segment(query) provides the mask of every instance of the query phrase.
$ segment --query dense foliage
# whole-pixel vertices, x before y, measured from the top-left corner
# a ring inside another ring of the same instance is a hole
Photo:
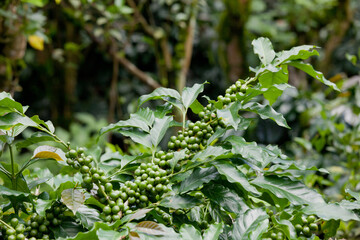
[[[288,66],[295,67],[337,91],[338,87],[304,61],[318,53],[314,45],[297,46],[286,51],[275,52],[268,38],[258,38],[252,42],[254,52],[259,56],[260,66],[252,68],[253,76],[237,81],[215,100],[203,95],[207,102],[205,106],[201,104],[199,96],[208,84],[197,84],[183,89],[181,93],[173,89],[161,87],[139,98],[137,111],[131,114],[130,118],[101,128],[97,139],[102,147],[104,135],[114,132],[130,138],[142,154],[126,155],[109,143],[107,149],[92,147],[75,147],[58,136],[52,123],[40,120],[38,116],[28,117],[25,113],[28,108],[13,99],[10,94],[2,92],[0,100],[0,118],[2,158],[9,161],[1,161],[0,170],[1,184],[1,236],[6,239],[172,239],[325,239],[337,236],[337,230],[346,231],[359,223],[360,196],[356,189],[356,171],[347,176],[355,180],[345,185],[343,191],[348,199],[334,202],[322,187],[318,190],[305,186],[313,184],[305,175],[334,176],[315,161],[304,164],[303,160],[289,158],[278,146],[257,144],[248,141],[239,134],[250,127],[252,122],[258,118],[271,120],[281,127],[290,128],[284,116],[272,107],[276,100],[292,87],[288,83]],[[334,149],[347,157],[349,166],[357,170],[358,127],[349,127],[349,131],[339,134],[334,138],[332,132],[340,129],[339,125],[333,121],[336,127],[326,129],[310,141],[306,137],[296,140],[312,153],[322,151],[326,145],[339,147]],[[32,156],[20,162],[16,159],[15,148],[19,151],[25,148],[34,149]],[[337,142],[343,142],[351,137],[352,150],[344,151]],[[143,106],[154,100],[160,103],[153,109]],[[197,121],[192,122],[186,118],[189,112],[195,113]],[[177,134],[171,136],[170,128],[179,128]],[[309,157],[304,153],[293,152],[296,157]],[[29,128],[37,130],[30,135],[25,134]],[[320,116],[326,121],[326,112]],[[320,183],[325,181],[311,177]],[[319,126],[325,125],[317,119]],[[38,145],[47,141],[49,145]]]

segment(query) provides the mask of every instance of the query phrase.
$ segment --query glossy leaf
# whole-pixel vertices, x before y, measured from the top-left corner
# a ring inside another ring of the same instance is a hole
[[[190,208],[195,206],[201,202],[196,198],[188,195],[172,195],[174,196],[169,196],[164,198],[160,203],[160,205],[166,207],[175,209],[186,208]]]
[[[155,89],[152,93],[145,95],[144,95],[139,98],[138,105],[140,106],[146,102],[152,100],[160,99],[167,100],[164,98],[173,98],[179,101],[181,101],[181,99],[180,95],[177,91],[173,89],[160,87],[160,88]]]
[[[49,210],[51,206],[54,201],[55,200],[45,200],[38,198],[35,204],[35,206],[36,212],[41,216],[45,216],[45,212],[48,208]]]
[[[351,220],[360,221],[359,217],[354,213],[336,203],[328,203],[330,204],[323,203],[319,203],[313,202],[313,203],[303,209],[303,212],[310,215],[310,214],[314,214],[321,218],[325,220],[329,220],[331,219],[338,220],[347,221]]]
[[[307,59],[312,56],[317,55],[318,57],[319,53],[316,50],[317,47],[313,45],[301,45],[303,46],[298,46],[294,47],[289,50],[278,52],[276,58],[274,62],[277,65],[293,60],[303,60]]]
[[[2,185],[0,185],[0,191],[2,196],[7,197],[20,197],[20,196],[24,197],[28,197],[29,195],[29,193],[21,192],[20,191],[12,190]]]
[[[274,121],[280,126],[288,128],[290,128],[287,123],[283,115],[275,111],[271,106],[267,105],[262,105],[256,102],[250,102],[244,105],[243,105],[242,109],[246,111],[250,111],[256,113],[263,119],[270,119]]]
[[[255,209],[248,209],[245,213],[240,215],[236,220],[233,228],[232,235],[234,239],[260,239],[261,235],[265,232],[266,232],[269,224],[268,216],[265,211],[259,208]]]
[[[121,240],[124,235],[124,234],[117,231],[111,230],[105,230],[101,228],[96,231],[96,235],[97,235],[99,240]],[[89,238],[88,240],[90,240]]]
[[[203,240],[217,240],[219,239],[219,235],[222,233],[224,224],[221,222],[222,223],[218,223],[210,224],[208,229],[205,230],[203,236]]]
[[[46,141],[55,141],[54,137],[51,136],[45,133],[41,132],[36,132],[30,137],[22,141],[16,143],[16,147],[18,150],[22,148],[25,148],[33,144],[34,144]]]
[[[237,214],[237,215],[242,213],[243,212],[248,209],[248,206],[244,203],[242,198],[233,190],[222,185],[218,184],[207,184],[203,189],[202,191],[211,201],[225,209],[227,211]]]
[[[151,149],[152,145],[150,134],[144,132],[138,131],[134,129],[135,130],[121,130],[118,132],[126,136],[131,138],[134,142],[141,144]]]
[[[275,52],[273,49],[273,47],[269,39],[267,38],[261,37],[259,38],[252,41],[252,42],[254,53],[258,55],[261,62],[265,65],[266,65],[270,64],[275,57]]]
[[[193,113],[197,114],[204,110],[204,107],[198,100],[194,99],[196,100],[190,105],[190,109],[191,109]]]
[[[217,169],[220,174],[225,176],[229,182],[233,183],[237,183],[241,185],[245,190],[252,193],[253,194],[258,195],[260,194],[258,190],[253,186],[249,183],[247,177],[239,170],[229,161],[224,160],[220,160],[213,163],[213,164]]]
[[[282,95],[283,91],[284,90],[281,90],[275,86],[274,85],[286,84],[288,81],[288,77],[289,79],[288,73],[287,66],[283,66],[275,71],[267,71],[260,75],[258,79],[263,88],[267,88],[267,90],[263,94],[265,98],[269,101],[270,105],[272,105],[278,98],[278,97]]]
[[[181,239],[193,239],[200,240],[202,239],[200,231],[198,230],[193,226],[189,224],[183,224],[182,226],[181,224],[180,231]]]
[[[174,117],[166,116],[164,118],[160,119],[155,119],[154,125],[152,129],[150,131],[150,135],[152,143],[152,145],[156,147],[160,142],[161,141],[170,125],[170,124]]]
[[[195,84],[191,87],[186,87],[183,89],[181,98],[185,109],[188,109],[193,103],[197,98],[200,93],[203,92],[204,88],[204,84],[208,83],[206,82],[202,84]]]
[[[183,181],[181,183],[179,190],[180,193],[184,193],[188,191],[193,190],[201,186],[205,183],[207,183],[217,178],[219,174],[218,173],[215,167],[212,167],[208,168],[197,168],[193,171],[191,175]]]
[[[319,203],[323,204],[325,203],[321,195],[314,190],[308,189],[303,183],[296,181],[291,181],[290,179],[283,177],[283,178],[275,176],[269,176],[265,177],[263,176],[259,176],[250,183],[269,191],[279,198],[284,198],[290,201],[293,205],[312,204]]]
[[[217,115],[218,117],[223,119],[223,120],[226,124],[232,126],[236,131],[238,128],[238,126],[241,120],[241,118],[238,113],[239,111],[239,107],[241,106],[239,102],[235,102],[230,105],[231,106],[224,109],[218,109],[217,111]]]
[[[67,189],[61,192],[61,199],[64,204],[71,210],[72,210],[75,215],[76,213],[80,207],[82,207],[85,201],[85,196],[83,192],[79,190],[75,189],[71,188],[73,189]]]
[[[95,222],[97,222],[101,221],[99,212],[94,209],[82,204],[76,211],[76,216],[80,221],[84,228],[89,229],[91,229],[93,226]]]
[[[0,115],[1,116],[12,111],[16,111],[22,114],[23,112],[23,107],[20,103],[15,101],[8,92],[1,92],[0,95],[0,107],[2,108],[6,108],[7,110],[6,112],[2,111]]]
[[[340,89],[333,83],[325,78],[323,74],[321,72],[314,70],[314,68],[309,64],[298,61],[293,61],[289,63],[288,64],[305,72],[314,78],[318,80],[328,86],[337,91],[340,91]]]

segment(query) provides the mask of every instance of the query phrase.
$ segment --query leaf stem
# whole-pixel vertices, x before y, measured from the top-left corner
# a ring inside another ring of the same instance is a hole
[[[11,178],[12,186],[14,190],[17,190],[16,181],[15,165],[13,153],[11,144],[10,146],[9,144],[9,148],[11,163]]]
[[[2,220],[0,218],[0,223],[4,225],[9,229],[15,230],[15,229]]]

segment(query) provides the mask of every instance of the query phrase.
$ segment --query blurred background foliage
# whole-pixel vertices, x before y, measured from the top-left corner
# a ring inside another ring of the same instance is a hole
[[[51,119],[57,127],[57,135],[76,146],[95,147],[98,130],[109,123],[128,118],[129,114],[136,109],[138,97],[160,86],[178,89],[208,80],[204,94],[214,98],[223,93],[224,89],[237,79],[249,76],[249,67],[257,65],[256,59],[251,50],[251,41],[260,36],[269,37],[277,51],[304,44],[320,46],[320,56],[312,58],[311,63],[342,89],[342,93],[336,93],[294,69],[290,69],[290,84],[296,86],[274,104],[275,109],[285,115],[292,131],[280,128],[271,122],[260,119],[243,135],[250,141],[266,144],[278,144],[287,153],[305,164],[310,162],[328,170],[331,174],[309,172],[305,177],[307,185],[327,194],[331,200],[340,200],[348,197],[345,188],[360,192],[360,61],[360,1],[355,0],[129,0],[5,0],[0,2],[0,90],[12,93],[16,100],[29,106],[28,115],[39,115],[41,119]],[[124,151],[135,154],[144,150],[126,140],[114,135],[111,140],[101,139],[98,145],[112,151]],[[350,239],[360,235],[359,224],[350,223],[341,227],[340,236]]]

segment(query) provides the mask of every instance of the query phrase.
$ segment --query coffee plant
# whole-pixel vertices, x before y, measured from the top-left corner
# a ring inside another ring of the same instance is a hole
[[[44,122],[38,116],[28,117],[25,113],[27,109],[5,92],[0,94],[1,163],[0,168],[1,238],[6,240],[17,239],[100,239],[247,239],[328,239],[335,236],[341,222],[359,221],[360,195],[352,189],[348,189],[349,201],[339,203],[326,201],[326,196],[305,186],[302,179],[306,171],[327,173],[326,169],[303,165],[289,158],[276,146],[265,146],[246,141],[241,135],[258,115],[261,119],[270,119],[282,127],[289,128],[284,116],[273,109],[272,105],[286,88],[292,87],[288,84],[288,67],[291,66],[303,71],[333,89],[338,90],[335,84],[325,79],[322,73],[315,71],[311,65],[302,61],[318,54],[315,46],[306,45],[293,48],[287,51],[275,52],[269,40],[263,37],[253,41],[254,52],[259,56],[260,66],[251,69],[254,73],[253,77],[237,81],[215,100],[203,96],[207,103],[205,107],[197,98],[203,91],[206,83],[184,88],[181,93],[169,88],[158,88],[150,94],[140,97],[138,110],[127,119],[102,128],[99,133],[99,139],[111,131],[127,137],[142,147],[144,153],[137,155],[126,155],[114,150],[103,152],[98,148],[72,147],[71,143],[62,141],[55,133],[55,129],[50,121]],[[33,157],[21,162],[15,159],[14,148],[21,152],[23,148],[33,149]],[[163,102],[154,109],[142,106],[154,99]],[[30,136],[21,138],[21,134],[27,128],[38,130]],[[196,114],[198,121],[192,122],[186,117],[189,110]],[[51,142],[53,146],[43,145],[33,148],[41,142]],[[169,136],[171,127],[177,129],[175,135]],[[42,171],[37,171],[33,164],[41,166]]]

